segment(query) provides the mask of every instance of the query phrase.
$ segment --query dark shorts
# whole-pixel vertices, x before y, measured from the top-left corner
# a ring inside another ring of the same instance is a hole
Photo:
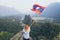
[[[24,39],[22,40],[30,40],[28,39],[22,38]]]

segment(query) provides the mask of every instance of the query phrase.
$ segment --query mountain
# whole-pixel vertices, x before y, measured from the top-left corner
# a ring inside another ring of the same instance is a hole
[[[9,16],[18,15],[22,16],[23,14],[15,9],[13,8],[12,8],[5,6],[0,6],[0,16]]]
[[[43,17],[52,18],[56,20],[60,20],[60,3],[56,2],[54,3],[52,3],[45,8],[43,12],[40,16]]]

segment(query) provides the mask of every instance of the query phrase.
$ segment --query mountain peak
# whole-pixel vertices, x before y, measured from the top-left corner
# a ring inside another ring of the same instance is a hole
[[[8,16],[13,15],[20,14],[20,12],[13,8],[12,8],[5,6],[0,6],[0,16]]]

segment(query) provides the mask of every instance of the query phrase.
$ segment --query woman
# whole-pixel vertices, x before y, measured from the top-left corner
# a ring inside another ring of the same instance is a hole
[[[22,32],[23,38],[23,40],[29,40],[30,38],[29,34],[30,32],[30,27],[27,25],[25,25]]]

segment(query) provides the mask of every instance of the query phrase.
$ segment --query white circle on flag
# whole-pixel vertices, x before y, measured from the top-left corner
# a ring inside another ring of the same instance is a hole
[[[37,9],[41,8],[39,7],[35,8]]]

